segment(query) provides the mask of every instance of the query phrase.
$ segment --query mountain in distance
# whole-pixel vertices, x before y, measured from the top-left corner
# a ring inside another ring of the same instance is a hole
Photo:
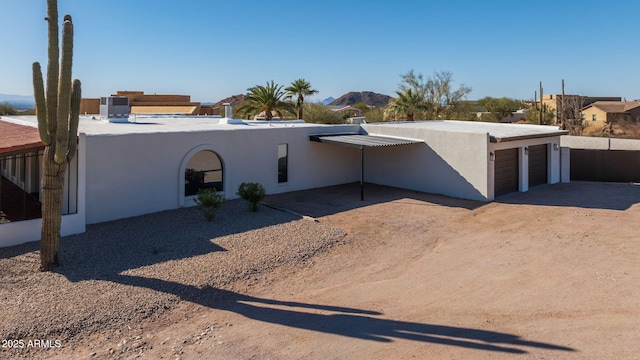
[[[386,95],[368,91],[362,91],[360,92],[351,92],[347,93],[329,103],[329,105],[349,106],[360,102],[370,106],[379,107],[385,107],[393,97]]]
[[[330,96],[331,97],[328,97],[321,101],[321,102],[323,105],[327,105],[334,101],[336,99],[334,98]]]
[[[35,104],[34,100],[32,96],[14,95],[4,94],[0,94],[0,103],[7,103],[12,106],[18,109],[30,109],[34,108]]]
[[[215,103],[214,106],[220,106],[224,103],[229,103],[232,105],[236,105],[240,103],[240,102],[244,100],[245,96],[244,94],[236,94],[238,95],[233,95],[229,97],[223,99]]]
[[[321,101],[323,105],[338,105],[343,106],[352,105],[359,102],[365,103],[367,105],[377,107],[385,107],[392,98],[388,95],[380,94],[368,91],[364,91],[360,92],[349,92],[336,99],[329,97]],[[233,105],[237,105],[245,98],[245,94],[237,94],[223,99],[213,104],[213,107],[220,106],[224,103],[230,103]]]

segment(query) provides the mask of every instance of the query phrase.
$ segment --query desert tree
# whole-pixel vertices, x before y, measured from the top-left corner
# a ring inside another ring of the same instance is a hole
[[[278,116],[282,117],[284,111],[288,112],[294,115],[296,114],[296,109],[294,104],[286,100],[286,93],[283,89],[282,85],[275,84],[273,80],[266,83],[265,86],[259,85],[249,88],[239,111],[243,115],[264,113],[267,120],[271,121],[274,111]]]
[[[416,74],[413,70],[401,75],[402,81],[400,85],[401,92],[411,88],[414,93],[423,98],[429,109],[425,115],[429,118],[433,119],[446,118],[459,118],[466,117],[469,108],[464,101],[467,95],[471,92],[471,88],[463,84],[454,89],[453,78],[453,73],[446,71],[435,72],[431,77],[426,78],[421,74]]]
[[[303,110],[304,100],[305,96],[309,96],[318,93],[318,91],[312,88],[311,84],[306,80],[301,78],[292,82],[290,86],[284,89],[287,94],[285,98],[286,100],[290,100],[291,98],[296,97],[296,103],[297,113],[298,119],[303,119]]]
[[[41,271],[49,271],[58,265],[58,253],[60,238],[65,171],[76,152],[80,102],[81,98],[81,85],[79,79],[72,80],[73,34],[73,26],[71,16],[65,14],[62,29],[62,52],[60,53],[59,42],[58,9],[57,0],[47,0],[48,44],[48,59],[46,93],[41,67],[38,62],[33,62],[33,82],[39,133],[42,142],[45,146],[43,158],[41,188],[42,186],[42,222],[40,248]]]
[[[580,136],[585,127],[582,112],[583,105],[586,97],[578,95],[571,95],[569,96],[563,96],[562,103],[562,112],[559,111],[559,116],[561,116],[561,126],[563,130],[568,130],[570,135]]]
[[[555,111],[546,104],[539,105],[537,102],[533,101],[529,107],[528,111],[525,115],[525,121],[531,124],[546,125],[550,125],[554,122],[555,116]]]
[[[514,112],[522,108],[523,106],[522,102],[518,100],[512,98],[504,97],[500,98],[488,97],[488,96],[478,100],[478,104],[485,110],[491,114],[495,121],[499,121],[504,118],[510,116]]]
[[[391,118],[395,119],[402,118],[408,121],[414,121],[414,114],[419,113],[426,112],[429,108],[423,97],[417,93],[416,94],[412,88],[406,88],[401,91],[396,91],[397,96],[390,101],[385,110],[385,118],[389,119]]]

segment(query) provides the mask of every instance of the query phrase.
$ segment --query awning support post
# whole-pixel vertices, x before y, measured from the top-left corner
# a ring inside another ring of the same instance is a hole
[[[364,187],[363,183],[364,175],[364,146],[361,146],[360,149],[361,164],[360,185],[361,199],[363,202],[364,198]]]

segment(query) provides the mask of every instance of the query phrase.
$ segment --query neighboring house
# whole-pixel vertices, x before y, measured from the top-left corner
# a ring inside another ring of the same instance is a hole
[[[362,116],[362,112],[361,109],[354,107],[350,106],[334,105],[327,105],[327,106],[330,110],[335,112],[339,112],[346,116],[347,118],[360,117]]]
[[[640,102],[638,101],[627,102],[615,101],[598,101],[584,107],[582,110],[582,116],[585,126],[591,126],[602,127],[605,125],[626,121],[633,122],[640,122]]]
[[[129,113],[134,114],[146,114],[199,115],[212,114],[212,107],[210,106],[203,108],[200,102],[192,102],[189,95],[184,95],[146,94],[141,91],[118,91],[112,96],[121,97],[127,97],[129,100],[130,109]],[[81,99],[80,114],[99,114],[100,104],[101,99],[89,98]]]
[[[62,223],[62,235],[84,232],[86,225],[194,205],[194,194],[199,188],[216,187],[228,199],[237,198],[236,191],[241,182],[259,182],[271,194],[363,181],[472,200],[489,201],[508,193],[527,190],[536,185],[560,182],[562,172],[569,164],[560,161],[560,135],[565,134],[556,127],[455,121],[422,121],[397,123],[322,125],[293,121],[266,122],[214,117],[137,116],[134,122],[112,123],[89,116],[80,116],[78,153],[70,167],[65,195],[67,210]],[[0,247],[40,239],[40,219],[0,223]],[[37,123],[35,116],[2,118],[1,123],[19,125],[24,132],[36,133]],[[37,178],[38,166],[22,166],[24,178]],[[0,154],[0,162],[10,170],[14,160]]]
[[[568,117],[572,117],[571,110],[572,107],[579,109],[597,101],[622,101],[621,97],[602,97],[586,96],[565,94],[563,103],[563,94],[549,94],[547,95],[543,95],[542,102],[547,108],[553,110],[555,115],[553,121],[559,125],[558,115],[558,111],[564,107],[564,111]]]

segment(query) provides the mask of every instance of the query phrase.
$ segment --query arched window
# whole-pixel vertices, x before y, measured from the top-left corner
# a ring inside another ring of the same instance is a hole
[[[215,152],[207,150],[197,152],[189,160],[184,174],[185,178],[185,184],[184,195],[189,196],[196,195],[199,189],[214,188],[218,191],[223,191],[223,167],[221,159]]]

